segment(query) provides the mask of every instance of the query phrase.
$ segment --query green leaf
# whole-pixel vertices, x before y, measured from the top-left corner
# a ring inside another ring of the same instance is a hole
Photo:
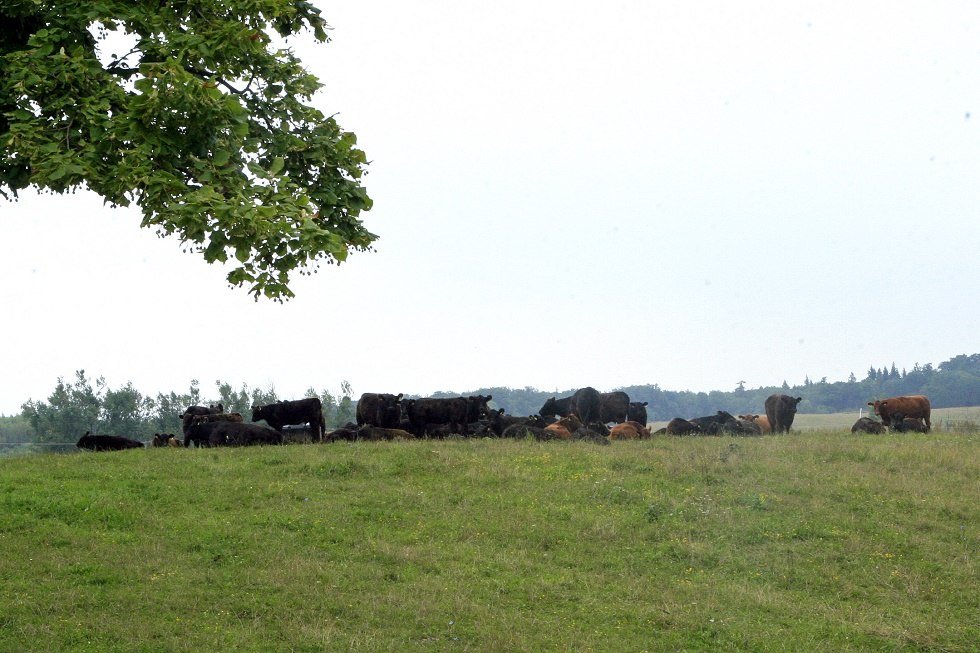
[[[231,154],[228,150],[219,150],[214,153],[212,159],[213,163],[217,166],[221,167],[227,164],[230,158]]]
[[[281,157],[276,157],[272,162],[269,168],[269,173],[272,175],[277,175],[281,171],[284,166],[284,159]]]

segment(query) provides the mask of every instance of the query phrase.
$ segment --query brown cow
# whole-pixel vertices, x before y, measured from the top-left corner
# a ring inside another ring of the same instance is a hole
[[[644,439],[651,437],[650,432],[646,426],[634,421],[627,421],[616,425],[611,428],[608,438],[611,440]]]
[[[762,416],[753,414],[739,415],[737,419],[753,422],[759,427],[762,434],[771,433],[772,429],[767,416]]]
[[[930,417],[931,409],[929,399],[924,395],[911,395],[888,398],[867,403],[874,408],[874,414],[879,416],[885,426],[891,426],[892,416],[896,413],[901,413],[904,418],[919,418],[924,420],[927,432],[931,429]]]
[[[547,425],[544,430],[552,434],[559,439],[571,439],[573,434],[582,427],[582,421],[574,414],[570,414],[554,423]]]

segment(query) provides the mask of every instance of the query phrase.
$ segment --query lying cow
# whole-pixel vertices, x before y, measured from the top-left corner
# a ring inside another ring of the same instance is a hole
[[[555,438],[562,439],[572,439],[574,433],[584,426],[582,422],[576,414],[570,414],[554,423],[547,425],[544,430],[551,433]]]
[[[688,435],[701,433],[701,428],[699,424],[676,416],[674,419],[670,420],[664,430],[665,434],[670,435]]]
[[[851,430],[852,433],[857,433],[862,432],[872,434],[881,434],[885,433],[885,428],[882,423],[868,417],[861,417],[852,425]]]
[[[634,421],[627,421],[622,423],[614,425],[610,430],[608,437],[611,440],[622,440],[645,439],[651,437],[651,433],[645,425]]]
[[[930,415],[931,409],[929,399],[924,395],[911,395],[890,398],[867,403],[874,409],[874,414],[879,416],[885,426],[892,426],[892,416],[897,413],[901,413],[904,418],[915,418],[924,419],[926,431],[931,429]]]
[[[243,446],[267,444],[283,444],[283,436],[281,432],[258,424],[222,421],[196,421],[189,426],[185,439],[185,446],[190,447],[195,443],[200,447],[233,446]]]
[[[77,448],[93,451],[114,451],[144,447],[142,442],[121,436],[92,434],[87,431],[76,443]]]
[[[738,422],[731,414],[726,411],[717,411],[715,415],[694,418],[688,421],[699,426],[700,433],[711,435],[719,435],[726,431],[736,433],[740,431]]]
[[[182,445],[181,440],[177,438],[174,434],[164,434],[158,433],[153,436],[151,443],[153,447],[181,447]]]
[[[907,417],[902,413],[897,412],[891,414],[891,429],[896,432],[918,432],[925,433],[929,430],[921,418],[917,417]]]
[[[767,434],[772,432],[772,430],[767,416],[761,415],[763,416],[752,414],[747,414],[738,416],[739,421],[748,421],[752,422],[759,427],[761,434]]]

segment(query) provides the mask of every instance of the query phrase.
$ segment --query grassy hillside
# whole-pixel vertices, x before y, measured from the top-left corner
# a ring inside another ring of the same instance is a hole
[[[664,438],[599,446],[582,443],[466,440],[339,444],[212,450],[149,449],[114,453],[15,457],[0,460],[0,650],[5,651],[707,651],[980,651],[980,434],[936,432],[927,435],[863,436],[825,431],[764,438]]]

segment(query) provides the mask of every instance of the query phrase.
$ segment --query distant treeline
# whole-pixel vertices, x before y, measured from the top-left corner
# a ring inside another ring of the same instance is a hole
[[[73,442],[86,431],[122,435],[147,440],[155,433],[181,433],[179,414],[188,406],[222,403],[226,412],[240,412],[248,421],[252,406],[273,403],[280,399],[273,388],[251,388],[245,383],[238,389],[218,380],[215,392],[205,396],[196,380],[191,382],[188,392],[144,395],[130,384],[111,390],[102,378],[91,381],[81,369],[72,384],[60,379],[47,401],[29,400],[23,404],[21,416],[0,417],[0,442]],[[801,386],[784,385],[749,389],[741,385],[732,391],[695,392],[662,390],[657,384],[598,389],[627,391],[632,401],[646,401],[649,421],[710,415],[721,409],[734,414],[764,414],[764,400],[776,392],[804,398],[798,409],[804,413],[856,412],[874,399],[897,395],[926,394],[934,408],[980,405],[980,354],[959,355],[934,367],[930,364],[899,370],[894,366],[869,369],[861,381],[853,373],[847,381],[829,383],[825,378],[815,382],[807,378]],[[431,396],[492,395],[494,405],[512,415],[535,415],[549,397],[571,395],[577,388],[555,393],[530,388],[518,389],[494,387],[457,393],[439,392]],[[321,398],[327,429],[332,429],[354,420],[357,399],[346,381],[338,395],[310,388],[304,396]],[[389,388],[370,388],[365,391],[398,392]]]
[[[980,405],[980,354],[957,356],[935,367],[931,364],[916,365],[910,370],[898,370],[893,363],[890,367],[870,368],[863,380],[858,380],[853,373],[847,381],[830,383],[825,377],[817,381],[806,379],[802,385],[790,386],[785,382],[781,385],[750,389],[740,386],[732,391],[693,392],[663,390],[657,384],[628,386],[601,390],[621,390],[629,394],[632,401],[646,401],[649,421],[661,421],[679,417],[687,418],[712,414],[721,409],[736,415],[749,413],[764,414],[764,401],[769,395],[779,393],[802,397],[798,412],[817,413],[856,412],[875,399],[897,395],[926,394],[935,408]],[[495,405],[514,415],[527,415],[536,413],[548,398],[568,396],[578,388],[573,388],[555,393],[529,388],[517,389],[495,387],[476,389],[462,394],[491,394]],[[455,396],[451,393],[437,393],[433,396]]]

